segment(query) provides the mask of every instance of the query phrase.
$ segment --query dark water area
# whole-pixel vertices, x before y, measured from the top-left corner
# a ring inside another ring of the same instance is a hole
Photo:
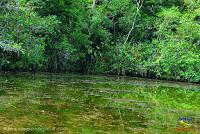
[[[200,84],[154,80],[128,77],[84,75],[54,74],[28,74],[17,74],[13,75],[9,74],[0,74],[0,133],[11,134],[85,134],[134,134],[158,134],[163,133],[167,134],[176,133],[200,133]]]

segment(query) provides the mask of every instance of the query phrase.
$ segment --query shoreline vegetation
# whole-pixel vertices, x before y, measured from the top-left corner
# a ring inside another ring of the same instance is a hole
[[[0,70],[14,72],[50,72],[88,74],[109,74],[123,76],[128,76],[188,82],[200,83],[200,0],[168,0],[164,1],[152,0],[58,0],[1,0],[0,5]]]

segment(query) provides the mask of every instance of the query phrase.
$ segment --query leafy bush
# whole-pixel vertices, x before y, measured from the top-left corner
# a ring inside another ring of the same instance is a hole
[[[10,1],[4,0],[0,2],[0,70],[35,71],[69,72],[94,73],[109,73],[121,75],[126,75],[165,79],[169,79],[196,82],[200,82],[200,9],[198,0],[168,0],[164,1],[152,0],[137,1],[127,0],[95,0],[93,1],[83,0],[11,0]]]

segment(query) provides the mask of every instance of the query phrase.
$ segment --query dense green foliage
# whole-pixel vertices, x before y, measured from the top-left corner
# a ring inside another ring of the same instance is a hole
[[[200,81],[200,0],[166,0],[164,1],[158,0],[92,0],[4,0],[0,2],[0,70],[25,71],[41,71],[64,72],[62,71],[89,73],[106,73],[137,76],[148,77],[196,82]]]

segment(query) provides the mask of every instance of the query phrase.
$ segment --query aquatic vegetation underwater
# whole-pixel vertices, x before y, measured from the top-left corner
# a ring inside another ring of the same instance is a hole
[[[135,78],[110,76],[86,76],[74,75],[38,74],[34,75],[26,74],[20,74],[18,75],[0,75],[0,133],[17,134],[58,134],[62,133],[71,134],[77,133],[86,134],[102,133],[117,134],[129,133],[144,134],[166,133],[164,134],[179,133],[200,133],[200,85],[196,84],[182,83],[151,80]]]

